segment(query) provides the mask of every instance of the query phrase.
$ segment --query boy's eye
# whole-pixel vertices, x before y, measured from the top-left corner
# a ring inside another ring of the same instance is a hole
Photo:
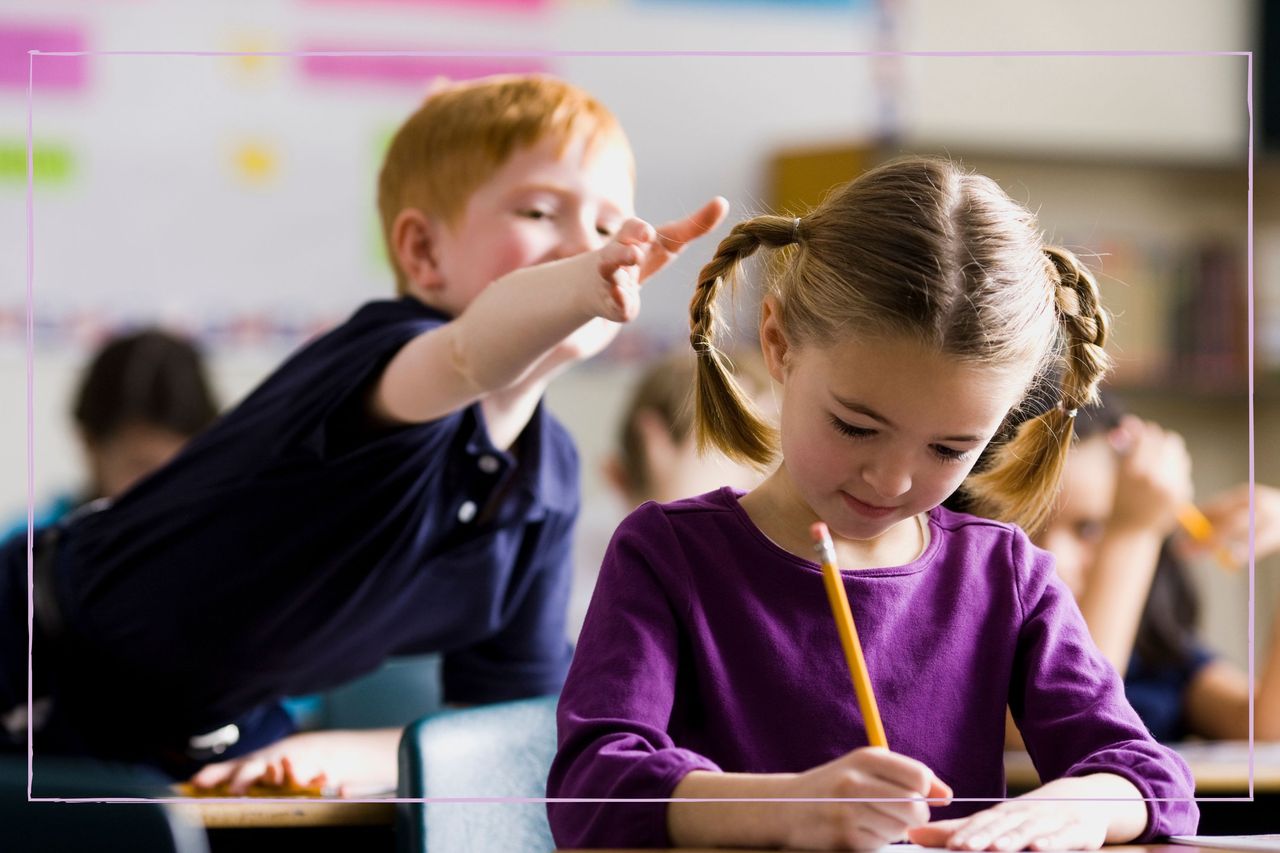
[[[552,215],[549,211],[533,208],[519,211],[519,215],[523,217],[536,220],[545,219],[550,219]]]
[[[617,231],[617,227],[606,225],[597,225],[597,231],[599,235],[608,238],[612,238]]]
[[[854,426],[831,414],[830,419],[833,427],[839,432],[844,435],[853,438],[868,438],[875,435],[876,430]]]

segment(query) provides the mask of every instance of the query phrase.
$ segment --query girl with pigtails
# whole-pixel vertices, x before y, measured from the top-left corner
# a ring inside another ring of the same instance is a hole
[[[1198,817],[1189,770],[1176,754],[1153,741],[1125,698],[1119,677],[1096,648],[1049,555],[1027,539],[1051,508],[1077,410],[1093,401],[1106,367],[1107,320],[1092,277],[1068,251],[1044,246],[1035,218],[991,181],[941,159],[907,158],[868,171],[801,218],[759,216],[736,225],[702,272],[691,306],[691,341],[699,357],[695,412],[700,442],[774,471],[749,494],[727,488],[667,504],[645,503],[618,528],[605,558],[558,709],[559,745],[548,786],[549,808],[552,831],[560,847],[719,846],[867,849],[900,840],[964,850],[1083,849],[1195,831]],[[780,398],[776,428],[757,415],[716,346],[716,296],[761,249],[777,252],[762,301],[759,328],[763,356]],[[828,524],[890,748],[870,747],[808,532],[817,521]],[[1005,801],[1002,745],[1008,705],[1045,785],[1028,795]],[[1022,409],[1052,375],[1060,401],[1036,417],[1024,419]],[[981,473],[969,473],[994,435],[1023,420]],[[939,505],[962,485],[985,517],[952,512]]]

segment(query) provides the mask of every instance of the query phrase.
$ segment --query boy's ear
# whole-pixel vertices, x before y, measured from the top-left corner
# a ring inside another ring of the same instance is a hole
[[[415,285],[426,291],[437,290],[444,284],[439,268],[437,254],[437,235],[441,226],[417,208],[405,208],[396,216],[391,229],[391,245],[396,263],[410,285]]]
[[[767,295],[762,302],[759,332],[762,352],[767,370],[774,381],[780,384],[784,382],[786,359],[789,349],[789,345],[782,327],[782,319],[780,306],[775,296]]]

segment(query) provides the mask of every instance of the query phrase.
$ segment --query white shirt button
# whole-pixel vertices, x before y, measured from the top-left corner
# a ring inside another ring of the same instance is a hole
[[[466,501],[459,507],[458,514],[458,520],[463,523],[468,523],[475,517],[477,510],[476,504],[472,501]]]
[[[478,461],[478,467],[483,473],[490,474],[496,473],[500,466],[498,459],[491,455],[486,454],[480,457]]]

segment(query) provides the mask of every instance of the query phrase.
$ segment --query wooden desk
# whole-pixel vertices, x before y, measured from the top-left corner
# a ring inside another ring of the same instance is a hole
[[[394,805],[390,803],[374,803],[300,799],[287,801],[205,801],[197,800],[177,806],[181,812],[210,829],[299,827],[390,826],[394,819]]]
[[[302,798],[279,801],[249,799],[234,801],[197,799],[175,806],[189,821],[205,827],[212,853],[273,853],[282,849],[302,849],[312,853],[346,853],[353,850],[390,852],[395,849],[394,823],[395,807],[393,803],[348,802]]]
[[[1175,745],[1175,749],[1188,763],[1195,779],[1197,796],[1213,797],[1232,796],[1247,796],[1249,787],[1249,750],[1247,741],[1224,741],[1220,742],[1191,742]],[[1280,794],[1280,742],[1254,743],[1253,768],[1255,793]],[[1006,778],[1011,792],[1030,790],[1039,784],[1038,777],[1028,755],[1023,751],[1005,753]]]

